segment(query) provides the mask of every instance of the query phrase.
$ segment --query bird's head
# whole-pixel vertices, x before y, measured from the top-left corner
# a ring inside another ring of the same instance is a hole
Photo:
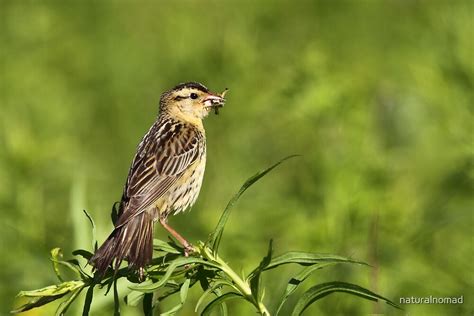
[[[202,84],[194,82],[180,84],[166,92],[161,96],[160,103],[160,110],[181,119],[192,122],[197,120],[201,120],[207,116],[212,109],[214,109],[217,115],[218,108],[223,107],[225,102],[224,96],[227,90],[220,94],[216,94],[211,92]]]

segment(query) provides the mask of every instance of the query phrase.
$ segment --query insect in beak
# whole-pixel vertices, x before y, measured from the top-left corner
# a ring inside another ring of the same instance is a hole
[[[216,116],[219,112],[218,113],[219,108],[223,107],[225,103],[225,94],[227,93],[228,89],[226,88],[221,94],[217,95],[213,94],[209,94],[204,100],[203,102],[205,107],[208,108],[214,108],[214,109]]]

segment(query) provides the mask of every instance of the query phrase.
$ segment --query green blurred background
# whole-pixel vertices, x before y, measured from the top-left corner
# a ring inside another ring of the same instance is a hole
[[[110,211],[112,203],[119,199],[135,147],[154,120],[161,92],[183,81],[199,81],[218,92],[230,87],[227,104],[218,117],[213,115],[205,121],[208,140],[208,164],[201,194],[192,212],[172,218],[170,222],[192,241],[205,240],[230,197],[248,176],[293,152],[304,155],[284,164],[247,192],[234,211],[224,233],[222,255],[234,269],[250,271],[265,253],[268,240],[274,238],[276,253],[293,250],[333,253],[367,261],[376,268],[340,267],[320,271],[306,283],[339,280],[358,283],[398,302],[400,296],[465,296],[463,305],[405,305],[406,312],[415,315],[473,315],[473,225],[473,122],[474,102],[473,1],[232,1],[124,1],[102,2],[70,1],[1,1],[0,142],[0,207],[2,226],[0,238],[0,313],[7,315],[19,290],[43,287],[57,282],[48,259],[50,248],[61,247],[68,258],[75,248],[91,249],[92,237],[90,226],[82,210],[87,209],[96,221],[98,241],[102,242],[111,230]],[[402,314],[395,309],[337,293],[312,306],[305,315],[354,315],[371,313]],[[265,276],[267,302],[273,309],[290,276],[299,270],[291,266]],[[98,291],[91,315],[111,315],[111,295],[105,297]],[[231,315],[253,315],[253,310],[244,303],[230,304]],[[181,315],[191,315],[200,290],[195,286]],[[24,315],[53,315],[56,304]],[[123,307],[123,315],[140,315],[140,308]],[[158,228],[155,235],[166,239],[166,234]],[[70,313],[80,314],[81,303]],[[163,311],[176,302],[163,303]]]

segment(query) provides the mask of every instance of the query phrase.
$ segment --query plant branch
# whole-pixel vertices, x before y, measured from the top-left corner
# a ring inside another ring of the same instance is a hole
[[[208,259],[214,261],[218,265],[220,270],[225,273],[228,278],[232,281],[238,290],[242,293],[244,298],[255,306],[258,312],[263,316],[270,316],[270,314],[264,303],[255,299],[256,296],[252,291],[249,283],[242,278],[223,260],[216,254],[214,254],[210,248],[203,245],[203,247],[200,247],[201,255]]]

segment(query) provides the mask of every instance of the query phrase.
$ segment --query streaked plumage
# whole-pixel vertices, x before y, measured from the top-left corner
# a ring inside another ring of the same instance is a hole
[[[187,252],[191,245],[167,224],[167,216],[179,213],[195,203],[200,190],[206,162],[206,140],[202,120],[212,109],[223,105],[224,100],[221,96],[210,93],[208,89],[200,84],[191,82],[179,85],[162,95],[160,101],[160,114],[140,143],[128,174],[114,231],[97,251],[90,261],[99,275],[102,276],[110,265],[116,270],[124,259],[128,260],[130,268],[139,269],[142,278],[143,269],[152,259],[153,223],[158,220],[170,233],[184,245]]]

